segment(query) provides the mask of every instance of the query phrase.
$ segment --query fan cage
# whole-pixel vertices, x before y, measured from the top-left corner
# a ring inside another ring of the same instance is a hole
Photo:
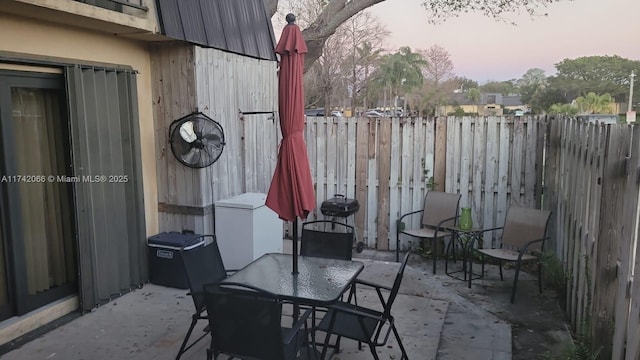
[[[169,141],[172,153],[177,160],[182,164],[188,167],[197,169],[208,167],[217,161],[220,157],[223,151],[225,143],[224,132],[222,126],[216,121],[201,112],[195,112],[172,122],[169,128]],[[186,123],[191,123],[186,128],[192,132],[187,131],[185,135],[181,135],[181,130]],[[188,142],[182,136],[195,136],[195,140]],[[209,143],[213,139],[213,144]]]

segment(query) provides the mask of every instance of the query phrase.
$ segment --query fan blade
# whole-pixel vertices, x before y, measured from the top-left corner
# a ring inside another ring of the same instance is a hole
[[[181,159],[186,163],[191,164],[196,164],[200,161],[201,155],[201,150],[195,147],[185,154],[181,155]]]
[[[194,131],[194,125],[192,121],[188,121],[183,123],[180,127],[180,135],[184,141],[188,142],[186,143],[191,143],[197,139],[197,135]]]
[[[222,143],[220,136],[216,134],[205,134],[202,139],[205,146],[212,146],[216,148],[216,149],[219,148]]]

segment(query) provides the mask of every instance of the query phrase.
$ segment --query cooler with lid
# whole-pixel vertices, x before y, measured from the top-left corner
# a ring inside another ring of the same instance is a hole
[[[186,231],[184,232],[165,232],[149,237],[148,241],[149,261],[149,270],[150,282],[159,285],[176,288],[185,289],[189,287],[183,266],[181,251],[201,251],[204,246],[212,241],[214,235],[206,235],[194,234]]]

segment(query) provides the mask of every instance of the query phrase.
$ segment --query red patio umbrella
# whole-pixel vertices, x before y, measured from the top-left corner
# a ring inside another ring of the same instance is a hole
[[[309,213],[315,208],[315,197],[305,142],[303,134],[304,128],[304,99],[303,78],[304,56],[308,49],[299,28],[295,23],[295,16],[288,14],[286,18],[288,23],[283,30],[275,50],[280,56],[280,63],[278,89],[280,126],[283,137],[279,149],[278,158],[275,170],[266,200],[266,205],[277,213],[282,220],[293,221],[293,273],[297,274],[298,270],[297,261],[297,242],[298,238],[297,218],[305,219]]]

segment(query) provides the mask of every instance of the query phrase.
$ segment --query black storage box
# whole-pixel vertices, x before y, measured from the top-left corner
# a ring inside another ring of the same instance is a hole
[[[148,241],[149,259],[149,267],[150,281],[155,284],[174,288],[185,289],[189,287],[182,261],[181,250],[186,251],[201,251],[206,241],[207,237],[213,236],[188,233],[172,232],[164,232],[159,234],[149,237]]]
[[[326,216],[341,217],[347,217],[351,215],[356,213],[359,209],[360,205],[357,199],[351,199],[347,198],[342,195],[336,194],[334,197],[322,202],[320,209],[322,214]]]

